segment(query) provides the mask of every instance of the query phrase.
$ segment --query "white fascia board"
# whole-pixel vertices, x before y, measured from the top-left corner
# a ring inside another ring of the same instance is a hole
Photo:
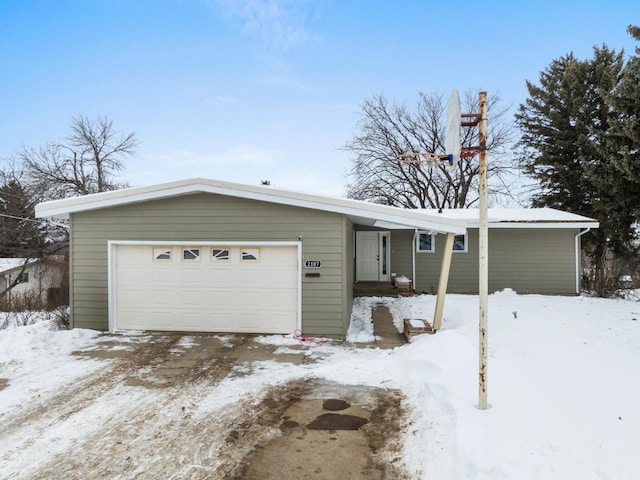
[[[198,191],[193,184],[183,185],[176,185],[181,182],[174,182],[171,184],[166,184],[165,188],[159,189],[156,187],[140,187],[104,192],[96,194],[65,199],[45,202],[36,205],[35,211],[36,217],[40,218],[44,217],[55,218],[69,218],[69,214],[84,211],[92,210],[145,201],[194,193]]]
[[[396,222],[378,220],[373,223],[373,227],[389,230],[412,230],[427,231],[435,233],[446,233],[465,234],[467,229],[464,227],[455,227],[451,225],[444,225],[440,223],[432,222],[413,222],[409,223],[405,221],[404,223],[400,224]]]
[[[599,228],[599,222],[532,222],[510,222],[508,223],[500,223],[489,225],[489,228],[500,228],[504,229],[513,228],[542,229],[549,229],[588,228]]]
[[[374,221],[373,225],[374,227],[389,230],[408,230],[406,229],[412,230],[416,228],[411,225],[393,223],[382,221]]]
[[[371,204],[364,202],[276,189],[270,187],[245,185],[202,179],[191,179],[150,187],[140,187],[101,193],[87,196],[41,203],[36,206],[36,217],[66,218],[72,213],[183,195],[203,192],[250,199],[338,213],[367,218],[390,223],[424,229],[461,234],[466,232],[466,221],[446,219],[414,210],[405,210],[393,207]]]
[[[488,226],[491,229],[561,229],[584,228],[599,228],[599,222],[575,222],[572,221],[568,222],[499,222],[489,223]],[[476,229],[479,228],[478,222],[470,222],[467,228],[472,228]]]

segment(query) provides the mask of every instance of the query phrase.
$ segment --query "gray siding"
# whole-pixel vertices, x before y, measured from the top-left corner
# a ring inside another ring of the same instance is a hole
[[[71,257],[71,301],[73,327],[108,329],[107,240],[198,241],[297,241],[301,235],[303,259],[323,260],[319,278],[305,277],[303,267],[302,290],[302,324],[305,335],[325,335],[339,337],[345,334],[347,322],[345,300],[349,298],[351,283],[345,285],[345,255],[349,229],[342,215],[333,213],[210,194],[194,194],[178,197],[72,214]]]
[[[414,231],[412,230],[393,230],[391,233],[391,257],[390,261],[391,265],[391,273],[395,274],[397,277],[404,276],[413,279],[412,264],[412,255]],[[416,253],[416,262],[418,261],[418,257]]]
[[[519,293],[560,294],[575,294],[576,267],[575,262],[575,237],[577,229],[509,229],[489,229],[489,292],[495,292],[509,287]],[[453,252],[448,291],[452,293],[477,293],[479,277],[478,272],[478,229],[470,229],[468,233],[468,252]],[[436,253],[416,253],[416,288],[418,292],[436,293],[438,285],[443,247],[446,239],[445,235],[436,235]],[[392,267],[411,271],[411,263],[410,250],[401,245],[398,249],[399,255],[392,257]],[[413,232],[399,232],[397,236],[403,238],[403,245],[412,237]]]

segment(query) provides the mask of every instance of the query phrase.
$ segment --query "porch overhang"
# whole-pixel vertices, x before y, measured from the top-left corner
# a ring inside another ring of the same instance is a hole
[[[436,233],[444,233],[465,234],[467,230],[464,222],[453,223],[447,223],[434,221],[430,218],[421,219],[407,218],[399,218],[395,215],[394,218],[382,218],[378,215],[374,217],[364,217],[360,215],[354,216],[349,214],[349,218],[354,225],[384,229],[385,230],[413,230],[426,231]]]

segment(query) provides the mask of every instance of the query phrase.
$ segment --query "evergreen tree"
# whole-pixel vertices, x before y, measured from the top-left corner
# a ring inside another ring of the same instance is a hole
[[[622,76],[617,86],[608,97],[609,102],[613,111],[610,121],[611,128],[602,143],[605,151],[609,154],[609,161],[616,174],[621,177],[621,182],[625,188],[618,193],[624,197],[629,214],[637,222],[640,218],[640,55],[640,47],[635,47],[636,56],[630,58],[622,72]],[[640,27],[630,26],[627,30],[636,40],[640,41]]]
[[[44,234],[39,222],[35,221],[34,212],[34,201],[25,190],[18,180],[12,179],[0,186],[0,257],[33,257],[39,254],[44,244]]]
[[[624,52],[617,53],[605,46],[594,48],[594,58],[589,60],[577,60],[572,53],[554,61],[540,76],[540,86],[527,82],[529,97],[516,113],[516,122],[522,133],[519,144],[519,159],[523,170],[540,183],[540,191],[531,199],[535,207],[549,206],[596,218],[600,221],[600,228],[584,237],[587,254],[594,260],[598,279],[603,277],[603,265],[601,261],[610,246],[619,251],[628,248],[634,233],[634,214],[625,195],[631,185],[611,166],[611,158],[615,150],[607,142],[613,110],[608,97],[620,82],[624,66]]]

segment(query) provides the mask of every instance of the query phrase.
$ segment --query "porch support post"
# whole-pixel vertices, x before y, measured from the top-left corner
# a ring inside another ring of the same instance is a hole
[[[444,306],[444,302],[447,289],[452,257],[455,234],[448,232],[442,260],[441,269],[437,294],[436,306],[434,316],[432,328],[435,332],[440,329],[442,320]]]

